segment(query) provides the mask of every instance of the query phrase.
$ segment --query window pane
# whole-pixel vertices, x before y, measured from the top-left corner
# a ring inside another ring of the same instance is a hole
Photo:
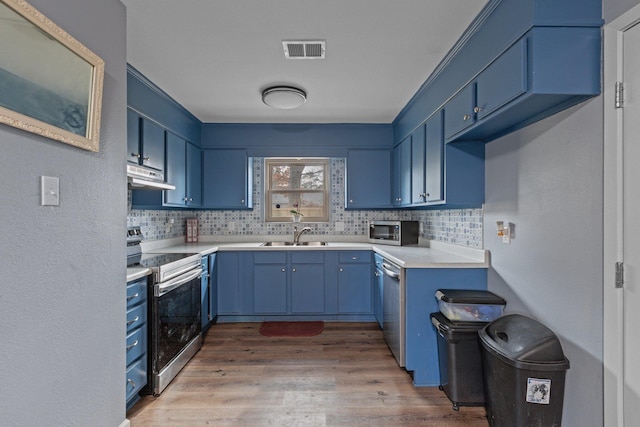
[[[324,165],[308,164],[292,164],[288,165],[278,164],[272,164],[270,172],[271,180],[271,190],[297,190],[301,189],[308,190],[320,190],[324,189]]]
[[[323,192],[288,192],[284,193],[273,191],[271,194],[271,216],[274,218],[286,218],[292,215],[291,210],[296,210],[302,213],[303,217],[322,217],[325,215],[324,202],[325,196]]]

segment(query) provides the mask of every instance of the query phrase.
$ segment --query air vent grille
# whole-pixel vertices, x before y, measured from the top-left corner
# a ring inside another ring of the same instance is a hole
[[[326,41],[322,40],[318,41],[282,41],[285,57],[289,59],[325,59]]]

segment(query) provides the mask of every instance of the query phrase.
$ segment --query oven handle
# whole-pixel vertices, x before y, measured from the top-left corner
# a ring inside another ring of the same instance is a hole
[[[193,272],[179,276],[166,282],[154,285],[154,295],[157,297],[163,296],[165,294],[189,282],[194,279],[201,277],[202,273],[202,269],[198,268],[193,270]]]

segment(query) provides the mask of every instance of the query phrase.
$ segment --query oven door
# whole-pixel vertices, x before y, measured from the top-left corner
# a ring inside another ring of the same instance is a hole
[[[164,283],[154,284],[150,318],[150,339],[151,373],[154,394],[159,394],[201,346],[201,287],[200,278],[203,270],[197,268]]]

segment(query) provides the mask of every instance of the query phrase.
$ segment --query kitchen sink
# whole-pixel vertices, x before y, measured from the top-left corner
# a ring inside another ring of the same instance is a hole
[[[324,246],[328,243],[327,242],[319,241],[307,241],[295,243],[293,242],[271,241],[273,242],[266,242],[261,245],[262,246],[274,246],[272,247],[281,246]]]

